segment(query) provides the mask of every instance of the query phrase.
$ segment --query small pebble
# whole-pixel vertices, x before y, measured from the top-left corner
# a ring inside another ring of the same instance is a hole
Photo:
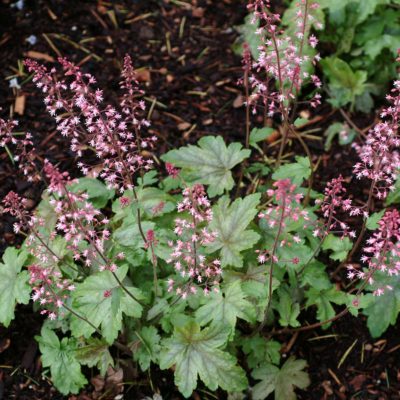
[[[18,9],[18,10],[22,10],[24,7],[24,0],[20,0],[15,3],[11,4],[11,7],[14,7]]]
[[[26,40],[29,44],[34,45],[37,43],[37,37],[35,35],[31,35],[27,38],[26,39]]]
[[[11,79],[10,79],[9,83],[9,87],[12,88],[20,89],[21,87],[18,82],[18,78],[13,78]]]

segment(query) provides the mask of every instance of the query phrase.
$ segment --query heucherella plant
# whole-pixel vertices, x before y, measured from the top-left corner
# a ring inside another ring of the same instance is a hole
[[[249,2],[263,42],[258,59],[252,61],[249,50],[244,53],[243,82],[246,94],[246,141],[226,144],[222,137],[203,136],[198,142],[160,155],[165,167],[159,161],[156,137],[148,133],[143,97],[130,56],[123,60],[119,102],[107,100],[93,77],[66,59],[60,59],[61,72],[27,59],[26,64],[37,87],[43,92],[45,106],[54,120],[57,130],[70,144],[71,150],[78,159],[78,171],[68,171],[35,153],[36,133],[15,134],[17,122],[0,119],[0,147],[7,149],[28,180],[47,185],[41,203],[32,211],[27,200],[12,191],[2,199],[2,211],[15,218],[14,231],[27,237],[20,248],[7,248],[0,266],[0,322],[7,327],[15,316],[15,305],[30,303],[46,318],[38,339],[43,365],[61,394],[78,393],[87,383],[81,367],[95,368],[103,377],[122,364],[130,370],[135,362],[143,372],[156,368],[173,372],[177,388],[187,399],[198,387],[225,391],[239,398],[266,399],[273,391],[277,400],[296,399],[295,390],[304,390],[310,385],[306,361],[291,356],[283,362],[281,342],[287,334],[326,327],[348,312],[356,316],[362,310],[375,337],[397,321],[400,287],[400,214],[395,208],[377,209],[390,191],[397,191],[400,104],[398,81],[388,98],[390,106],[382,111],[382,119],[356,148],[360,160],[354,167],[354,179],[369,180],[368,198],[352,199],[346,190],[346,179],[340,175],[327,182],[321,193],[315,192],[313,155],[295,124],[301,89],[308,82],[320,87],[319,79],[303,68],[307,62],[318,62],[318,55],[305,52],[307,46],[314,50],[318,42],[311,30],[317,23],[312,14],[318,7],[309,0],[300,0],[294,15],[295,29],[283,31],[267,0]],[[263,114],[283,117],[272,122],[282,129],[277,149],[265,154],[258,144],[268,136],[270,127],[255,128],[250,134],[250,108],[260,100],[264,107]],[[297,139],[306,153],[289,163],[284,153],[289,137]],[[331,278],[347,268],[350,281],[347,292]],[[316,322],[302,326],[304,311],[314,309]],[[310,103],[318,104],[320,97],[314,92]]]
[[[289,133],[294,131],[293,124],[297,106],[297,100],[302,87],[310,83],[317,89],[321,87],[321,81],[312,71],[311,66],[320,60],[319,54],[314,51],[318,43],[316,36],[310,33],[312,25],[321,30],[322,26],[315,17],[314,13],[319,7],[319,3],[306,0],[300,0],[296,5],[296,11],[294,15],[294,19],[290,22],[294,29],[286,32],[280,28],[281,16],[271,11],[271,5],[269,0],[254,0],[249,2],[248,8],[252,13],[251,23],[259,26],[255,33],[260,36],[257,59],[252,63],[249,50],[246,45],[243,60],[245,71],[246,101],[249,108],[252,104],[254,114],[258,103],[263,105],[263,115],[270,117],[281,115],[283,135],[277,159],[276,165],[279,166],[288,139]],[[309,100],[311,107],[316,108],[320,103],[321,96],[317,91]],[[252,89],[252,93],[248,94],[248,84]]]
[[[183,190],[183,200],[177,206],[177,211],[180,213],[186,212],[190,215],[188,219],[176,218],[174,233],[181,239],[169,243],[172,248],[171,257],[167,262],[173,263],[174,267],[177,272],[186,282],[176,288],[176,294],[180,295],[184,299],[190,294],[196,294],[198,286],[203,286],[203,291],[205,295],[209,294],[211,288],[218,293],[218,282],[222,272],[220,265],[222,263],[217,259],[212,260],[207,260],[205,255],[201,253],[201,247],[211,243],[216,239],[216,232],[211,232],[205,227],[201,227],[201,224],[205,223],[209,224],[212,220],[212,214],[210,202],[207,198],[204,188],[200,183],[193,186]],[[174,285],[179,284],[172,279],[168,279],[168,292],[174,291]]]
[[[144,102],[135,100],[135,96],[142,93],[137,86],[138,85],[130,57],[126,55],[122,72],[122,80],[120,86],[125,92],[121,101],[121,109],[120,113],[110,105],[102,106],[103,98],[103,91],[92,86],[96,83],[95,78],[89,74],[82,73],[79,68],[65,59],[59,59],[66,79],[59,80],[55,75],[55,69],[49,71],[43,66],[32,60],[28,60],[24,63],[34,75],[33,80],[38,88],[46,95],[45,102],[47,110],[57,121],[57,130],[64,136],[70,138],[71,144],[71,150],[81,157],[86,147],[91,146],[102,163],[90,166],[80,162],[79,166],[85,175],[99,176],[106,182],[108,186],[123,192],[134,187],[132,177],[138,170],[151,170],[152,160],[142,157],[140,149],[151,148],[156,139],[154,136],[142,137],[141,132],[142,127],[148,126],[148,122],[139,115],[145,108]]]
[[[279,112],[283,120],[288,119],[293,104],[297,98],[302,86],[309,81],[317,87],[322,86],[318,76],[309,73],[305,68],[307,63],[317,62],[320,58],[318,54],[311,55],[306,50],[307,44],[314,50],[319,42],[314,34],[309,34],[311,27],[316,20],[312,12],[319,7],[319,3],[306,0],[299,1],[293,24],[295,28],[294,34],[290,35],[281,30],[279,26],[281,18],[279,14],[274,14],[271,10],[270,0],[254,0],[247,6],[253,13],[252,23],[257,23],[261,26],[256,30],[256,34],[261,36],[258,59],[254,63],[250,68],[255,72],[251,75],[250,82],[255,90],[250,99],[252,103],[261,98],[270,117]],[[318,92],[310,104],[314,107],[320,103],[320,96]],[[256,73],[265,72],[267,79],[259,78]],[[245,54],[245,65],[249,63],[249,57]],[[270,86],[272,82],[276,82],[276,88]],[[323,27],[317,21],[317,28]]]

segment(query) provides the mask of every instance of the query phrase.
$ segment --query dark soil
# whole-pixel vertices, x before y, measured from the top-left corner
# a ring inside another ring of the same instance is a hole
[[[26,0],[23,10],[11,6],[12,1],[2,0],[0,4],[0,104],[2,116],[12,115],[17,98],[25,97],[25,108],[13,117],[20,119],[20,129],[31,131],[40,155],[60,164],[63,169],[74,171],[74,161],[66,143],[56,135],[54,123],[45,112],[41,97],[29,81],[18,90],[9,88],[9,78],[15,74],[21,84],[27,77],[17,64],[27,56],[50,60],[64,55],[95,75],[99,84],[111,99],[118,90],[119,72],[124,53],[132,55],[146,93],[147,109],[153,109],[151,116],[151,131],[160,138],[160,153],[171,147],[186,144],[208,134],[221,134],[231,141],[244,139],[244,109],[240,107],[242,90],[236,84],[241,72],[241,60],[232,53],[231,46],[237,35],[233,27],[241,23],[246,13],[245,0],[192,0],[186,7],[183,2],[168,0],[65,1]],[[326,330],[319,329],[298,334],[279,337],[286,349],[285,357],[294,354],[308,360],[312,386],[298,396],[303,399],[400,399],[400,343],[398,327],[389,329],[383,338],[375,341],[370,337],[364,321],[346,316]],[[42,319],[27,306],[17,308],[17,317],[8,329],[0,328],[0,399],[62,399],[47,379],[43,379],[40,358],[34,336],[39,333]],[[11,189],[32,200],[32,208],[39,201],[43,187],[28,184],[12,164],[7,154],[0,153],[0,199]],[[349,177],[353,154],[342,148],[334,148],[329,154],[322,157],[317,181],[323,183],[340,172]],[[151,393],[148,377],[138,374],[134,366],[128,364],[134,384],[126,387],[125,399],[141,399]],[[181,398],[173,388],[171,374],[160,373],[155,367],[152,371],[152,381],[166,399]],[[15,236],[12,229],[12,220],[2,214],[0,222],[0,253],[8,246],[18,244],[21,238]],[[94,399],[94,385],[88,385],[87,390],[68,399]],[[323,109],[318,113],[323,125],[341,115],[331,114],[329,109]],[[218,393],[213,395],[199,390],[192,399],[225,398]],[[340,360],[356,339],[356,343],[339,367]],[[36,45],[29,44],[26,39],[33,34],[37,39]],[[316,142],[310,145],[321,154],[321,144]],[[360,121],[360,126],[364,127],[372,121]],[[353,189],[362,192],[362,187],[353,185]],[[312,314],[308,322],[314,322]]]

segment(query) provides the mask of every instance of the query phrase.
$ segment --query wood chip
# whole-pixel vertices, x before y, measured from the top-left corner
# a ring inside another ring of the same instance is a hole
[[[4,339],[3,338],[0,342],[0,353],[1,353],[8,349],[11,343],[11,340],[8,338]]]
[[[336,382],[338,386],[342,386],[342,384],[338,377],[337,376],[332,370],[333,369],[328,368],[328,372],[335,381]]]
[[[359,391],[362,387],[367,378],[364,374],[360,374],[356,376],[351,380],[350,380],[349,384],[353,386],[355,392]]]
[[[191,126],[191,124],[187,122],[181,122],[183,123],[179,123],[178,126],[177,126],[180,131],[184,131],[190,128]]]
[[[22,115],[24,114],[26,98],[25,95],[19,95],[21,96],[17,96],[15,100],[14,110],[16,114]]]
[[[201,18],[203,17],[205,12],[204,8],[199,7],[192,9],[192,16],[196,18]]]
[[[143,68],[136,70],[137,78],[139,82],[150,82],[151,80],[151,75],[150,70]]]
[[[299,112],[299,114],[301,118],[309,120],[311,116],[311,114],[309,110],[303,110]]]
[[[233,103],[233,107],[235,108],[239,108],[243,106],[244,102],[244,99],[242,95],[240,93],[235,99]]]
[[[327,380],[323,381],[321,386],[322,386],[324,390],[327,395],[332,395],[333,393],[332,387],[331,386],[331,382]]]
[[[56,21],[58,18],[56,14],[48,7],[47,6],[47,11],[50,17],[53,21]]]
[[[108,10],[107,7],[103,6],[105,5],[99,4],[97,6],[97,10],[100,14],[104,15],[106,14]]]
[[[32,50],[25,53],[26,56],[30,58],[47,61],[49,62],[53,62],[55,61],[54,57],[51,56],[45,53],[43,53],[35,51]]]
[[[274,142],[279,139],[279,138],[281,135],[279,131],[280,130],[275,130],[271,135],[267,137],[266,141],[270,144]]]
[[[93,386],[96,392],[101,392],[103,389],[105,385],[105,381],[104,378],[99,375],[95,376],[96,377],[91,378],[91,383]]]

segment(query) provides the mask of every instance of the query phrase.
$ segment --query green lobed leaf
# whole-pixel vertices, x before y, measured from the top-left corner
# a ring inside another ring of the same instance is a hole
[[[101,375],[105,376],[109,366],[114,366],[114,361],[110,353],[109,349],[109,345],[104,339],[96,338],[92,338],[87,339],[86,343],[78,347],[75,352],[75,356],[79,363],[83,365],[87,365],[88,367],[92,367],[96,366],[99,370]]]
[[[138,202],[142,211],[148,217],[157,217],[174,210],[176,206],[176,202],[173,196],[172,196],[160,189],[152,187],[139,187],[135,189],[138,198]],[[126,191],[123,196],[130,200],[130,204],[127,206],[121,206],[120,198],[117,198],[112,205],[112,210],[114,214],[112,222],[125,221],[128,217],[131,221],[136,220],[137,208],[137,204],[132,191]]]
[[[42,195],[42,199],[36,208],[36,213],[43,219],[44,223],[40,228],[42,232],[44,231],[47,235],[51,233],[54,229],[56,225],[58,218],[53,206],[49,203],[49,193],[45,192]]]
[[[65,337],[60,341],[55,332],[47,328],[43,327],[41,331],[41,336],[35,336],[42,354],[41,359],[44,367],[50,367],[51,378],[55,386],[62,394],[66,395],[70,393],[77,394],[81,388],[88,383],[81,371],[81,367],[75,356],[75,352],[77,349],[77,344],[76,339]]]
[[[317,318],[319,322],[325,321],[335,316],[336,312],[331,304],[332,303],[340,305],[347,304],[348,300],[347,294],[333,287],[327,290],[322,290],[312,287],[307,290],[305,294],[307,298],[306,306],[309,307],[313,305],[317,306]],[[326,324],[321,327],[324,329],[328,328],[331,324]]]
[[[288,326],[297,327],[301,325],[297,319],[300,313],[300,306],[298,302],[294,301],[290,292],[288,288],[282,285],[277,292],[278,296],[278,300],[274,307],[278,312],[280,316],[279,323],[286,328]]]
[[[212,294],[208,297],[204,298],[203,305],[195,311],[196,321],[203,326],[210,322],[217,325],[227,326],[231,328],[231,334],[233,334],[236,323],[238,317],[249,322],[255,322],[255,310],[253,305],[246,299],[241,287],[240,281],[239,280],[224,288],[223,293],[221,291]]]
[[[333,139],[338,135],[340,145],[346,145],[352,142],[356,136],[356,132],[352,129],[351,129],[346,125],[342,123],[336,123],[331,124],[328,129],[324,132],[324,136],[326,136],[325,147],[325,151],[329,151],[332,145]],[[339,133],[346,132],[346,136],[344,137]]]
[[[311,174],[311,168],[310,163],[308,157],[304,157],[296,156],[295,158],[296,162],[280,166],[274,173],[272,176],[272,179],[277,180],[285,179],[289,178],[296,186],[300,186],[304,180],[309,178]]]
[[[396,181],[394,185],[394,190],[389,193],[387,198],[386,201],[386,205],[389,205],[396,204],[400,203],[400,175],[398,175]]]
[[[248,297],[257,298],[257,306],[260,305],[260,299],[264,299],[269,297],[269,285],[267,285],[269,273],[265,265],[257,265],[249,264],[246,272],[234,270],[228,270],[224,272],[224,282],[228,283],[232,283],[239,280],[241,283],[241,287],[245,295]],[[279,287],[280,283],[274,276],[273,278],[272,291]]]
[[[357,110],[366,113],[370,112],[373,107],[374,103],[373,99],[371,95],[377,93],[378,87],[377,85],[373,84],[366,84],[363,93],[360,94],[355,97],[355,102],[354,102],[356,111]]]
[[[366,228],[369,230],[374,230],[378,229],[379,225],[378,222],[380,221],[384,214],[386,210],[387,209],[382,209],[381,211],[371,214],[368,218],[366,222]]]
[[[332,234],[329,234],[324,241],[322,245],[322,250],[332,250],[332,253],[330,254],[330,258],[337,261],[344,261],[346,258],[348,253],[352,248],[353,244],[347,236],[343,238],[338,237]]]
[[[159,353],[161,349],[160,342],[160,337],[157,330],[153,325],[148,327],[143,327],[139,330],[134,332],[134,340],[129,345],[133,353],[133,359],[138,362],[143,372],[150,368],[150,362],[158,362]]]
[[[157,188],[151,187],[146,188],[138,188],[137,194],[140,206],[149,217],[158,216],[168,213],[176,209],[176,201],[172,196]]]
[[[329,289],[332,285],[328,275],[325,270],[326,266],[318,261],[314,261],[307,265],[301,278],[301,285],[303,286],[307,285],[318,290],[322,290]]]
[[[148,311],[146,318],[147,321],[151,321],[151,320],[165,312],[169,307],[168,301],[166,299],[162,298],[160,299],[156,299],[155,303]]]
[[[286,267],[293,269],[297,269],[305,265],[312,256],[314,252],[309,246],[303,243],[295,243],[291,242],[294,243],[290,246],[283,246],[278,248],[275,255],[279,258],[277,263],[279,266]],[[292,260],[295,258],[299,258],[297,264],[293,264]],[[286,238],[290,238],[290,234],[283,234]]]
[[[334,2],[333,2],[330,0],[318,0],[318,4],[319,3],[321,8],[323,9],[328,8],[328,9],[330,13],[334,13],[337,12],[346,7],[346,5],[350,2],[347,0],[338,0]]]
[[[263,141],[273,134],[275,130],[272,128],[268,127],[265,127],[261,128],[253,128],[250,134],[249,142],[251,146],[255,146],[258,142]]]
[[[31,289],[28,283],[29,279],[28,271],[20,271],[27,260],[28,254],[25,250],[20,250],[10,247],[5,250],[2,262],[0,265],[0,323],[7,327],[14,318],[14,311],[17,303],[26,304],[29,302]]]
[[[94,207],[98,208],[102,208],[115,196],[115,192],[113,189],[109,189],[104,183],[97,179],[84,177],[79,179],[78,183],[72,185],[71,190],[74,192],[82,191],[88,194],[88,200],[92,203]]]
[[[107,342],[111,344],[117,338],[118,334],[122,327],[122,319],[124,314],[133,317],[139,318],[142,313],[142,307],[135,299],[140,300],[144,298],[139,289],[126,285],[124,286],[134,298],[128,295],[119,285],[115,278],[109,270],[100,272],[96,273],[86,278],[84,282],[78,284],[76,289],[72,294],[74,309],[90,321],[96,328],[100,328],[103,335]],[[88,337],[96,330],[92,326],[78,318],[71,316],[71,330],[74,336],[78,337],[81,336]],[[127,273],[128,269],[128,265],[123,265],[114,273],[122,283]]]
[[[274,340],[268,340],[264,337],[262,337],[258,334],[255,335],[250,338],[252,339],[244,338],[241,339],[241,344],[243,351],[246,355],[247,365],[252,369],[260,366],[263,364],[268,363],[278,365],[280,362],[281,356],[280,351],[282,347],[280,343]]]
[[[367,295],[372,297],[372,299],[363,312],[368,318],[367,325],[371,334],[374,338],[381,336],[386,331],[390,325],[395,325],[400,311],[400,276],[394,276],[391,277],[386,274],[379,271],[376,271],[374,275],[374,284],[367,286],[367,290],[372,291],[378,288],[384,288],[388,285],[392,287],[392,290],[386,289],[384,293],[380,296]]]
[[[207,136],[200,139],[197,146],[189,145],[176,150],[172,150],[161,157],[163,161],[171,163],[180,168],[188,174],[187,179],[191,182],[197,182],[208,185],[208,193],[211,198],[223,194],[224,191],[233,189],[234,184],[231,169],[248,157],[251,150],[243,149],[241,143],[231,143],[228,147],[221,136],[214,137],[212,136]]]
[[[145,245],[144,241],[140,233],[139,226],[136,221],[130,221],[127,219],[123,225],[114,231],[113,235],[112,235],[115,242],[122,246],[135,249],[135,248],[142,247],[142,249]],[[146,221],[142,221],[141,225],[142,229],[145,234],[149,230],[154,230],[155,226],[154,222]]]
[[[152,185],[158,181],[158,176],[157,178],[158,172],[155,170],[151,170],[147,172],[142,176],[138,177],[137,182],[139,187],[149,186]]]
[[[224,282],[231,284],[237,281],[241,282],[241,287],[244,294],[247,298],[252,300],[252,304],[256,317],[256,321],[262,321],[264,317],[264,313],[269,299],[269,273],[265,265],[255,266],[250,264],[245,272],[230,269],[225,271],[224,272]],[[272,294],[280,285],[280,281],[274,277],[272,279]]]
[[[365,21],[368,17],[370,15],[374,13],[377,6],[383,4],[388,4],[390,0],[362,0],[362,2],[359,2],[358,13],[357,23],[359,24]]]
[[[356,101],[357,96],[363,96],[368,89],[368,85],[366,84],[367,78],[367,72],[364,70],[359,70],[353,71],[350,65],[343,60],[337,57],[327,57],[320,61],[324,73],[327,77],[329,81],[329,86],[331,97],[330,101],[334,107],[340,107],[350,103],[354,106]]]
[[[365,71],[353,71],[350,65],[343,60],[337,57],[327,57],[320,61],[324,72],[328,78],[331,84],[336,87],[341,87],[349,89],[352,93],[357,94],[361,94],[364,89],[364,84],[366,80],[366,75]]]
[[[356,0],[352,1],[346,0],[338,0],[334,1],[328,0],[317,0],[322,9],[329,8],[330,15],[334,14],[343,13],[344,9],[349,5],[353,6],[356,18],[353,24],[358,25],[362,23],[372,14],[373,14],[377,6],[383,4],[388,4],[391,0]],[[345,21],[339,21],[343,24]]]
[[[245,168],[245,173],[260,173],[261,176],[266,176],[269,174],[270,170],[270,168],[266,165],[264,163],[256,162],[249,165],[249,166]]]
[[[297,360],[292,357],[290,357],[280,369],[274,365],[268,364],[254,370],[252,374],[253,378],[261,381],[252,388],[252,396],[253,400],[265,400],[271,393],[275,391],[275,400],[296,400],[295,388],[305,389],[311,383],[308,374],[302,370],[308,365],[305,360]]]
[[[259,25],[259,20],[256,20],[255,23],[252,23],[253,16],[254,15],[250,14],[245,17],[244,24],[237,27],[238,32],[240,33],[244,42],[248,44],[253,58],[258,60],[259,54],[259,47],[263,44],[262,41],[261,36],[256,34],[256,30],[258,29]],[[235,54],[242,56],[243,52],[243,46],[239,43],[235,42],[234,47]]]
[[[259,204],[260,194],[253,194],[241,199],[236,199],[231,205],[229,198],[225,197],[221,198],[213,208],[213,220],[209,227],[218,234],[215,241],[208,246],[210,253],[221,249],[221,262],[222,266],[231,265],[239,268],[243,266],[243,258],[241,252],[252,247],[259,239],[259,234],[252,230],[248,230],[247,227],[257,214],[257,205]]]
[[[368,45],[365,46],[365,52],[371,59],[375,59],[382,51],[384,49],[388,49],[395,55],[399,46],[400,35],[394,35],[384,34],[379,36],[368,42]]]
[[[195,321],[191,321],[183,327],[175,328],[173,336],[162,341],[163,349],[160,355],[160,368],[165,369],[170,368],[175,364],[175,382],[182,394],[187,398],[191,395],[197,384],[198,376],[210,390],[215,390],[219,387],[232,392],[244,390],[248,385],[245,373],[236,363],[235,357],[220,349],[226,343],[230,330],[219,327],[211,327],[200,330],[200,326]]]
[[[185,309],[187,305],[187,302],[182,302],[175,307],[170,307],[164,312],[162,317],[160,321],[161,322],[161,326],[164,332],[169,333],[173,332],[174,328],[182,327],[186,326],[191,320],[192,322],[192,317],[185,313]]]

